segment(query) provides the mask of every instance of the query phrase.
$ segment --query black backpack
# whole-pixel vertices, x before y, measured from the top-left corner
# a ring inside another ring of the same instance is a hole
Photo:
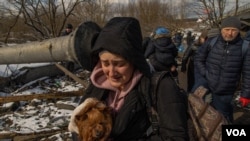
[[[170,72],[166,71],[163,71],[159,72],[154,72],[151,78],[151,99],[149,99],[146,92],[143,93],[144,99],[146,99],[146,102],[149,103],[148,106],[148,113],[151,123],[151,127],[147,130],[147,134],[148,136],[152,134],[158,134],[159,132],[159,119],[157,111],[156,112],[157,106],[156,108],[157,102],[157,94],[159,83],[164,77],[171,77],[176,84],[178,88],[179,92],[187,104],[187,92],[178,85],[174,79]]]

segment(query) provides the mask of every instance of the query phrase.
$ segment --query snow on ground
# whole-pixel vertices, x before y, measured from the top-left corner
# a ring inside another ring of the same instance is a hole
[[[67,126],[72,112],[74,108],[78,105],[77,100],[80,97],[67,97],[60,99],[34,99],[30,101],[26,101],[12,102],[1,104],[0,102],[0,141],[11,141],[11,139],[1,139],[1,135],[10,133],[10,132],[23,134],[28,133],[36,133],[51,130],[60,130],[61,132],[53,134],[46,138],[38,138],[34,139],[35,141],[46,140],[57,141],[66,140],[70,141],[71,135],[67,130]],[[63,75],[54,78],[44,77],[29,83],[23,85],[14,91],[10,93],[2,92],[0,90],[0,96],[3,97],[13,95],[27,95],[48,93],[57,92],[66,92],[77,91],[83,88],[82,85],[67,77]],[[32,64],[4,65],[0,65],[0,76],[7,77],[16,73],[20,73],[19,69],[25,66],[34,67],[44,65],[47,63],[38,63],[36,64]]]
[[[26,67],[34,67],[43,66],[51,64],[52,63],[31,63],[27,64],[14,64],[4,65],[6,64],[0,65],[0,76],[5,77],[6,77],[19,73],[21,68]]]

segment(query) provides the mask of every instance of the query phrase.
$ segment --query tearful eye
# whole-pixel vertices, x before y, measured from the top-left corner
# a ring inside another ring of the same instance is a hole
[[[102,62],[102,66],[106,66],[105,67],[109,66],[109,63],[107,62]]]

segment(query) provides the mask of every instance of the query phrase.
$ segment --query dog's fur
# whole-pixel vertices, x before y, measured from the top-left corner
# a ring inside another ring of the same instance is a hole
[[[105,104],[98,100],[94,98],[88,98],[79,106],[75,109],[70,122],[74,122],[69,124],[69,130],[71,131],[75,131],[79,136],[80,140],[85,141],[106,141],[108,138],[112,128],[112,123],[111,110]],[[72,129],[76,127],[70,127],[71,126],[76,126],[77,128],[76,130]]]

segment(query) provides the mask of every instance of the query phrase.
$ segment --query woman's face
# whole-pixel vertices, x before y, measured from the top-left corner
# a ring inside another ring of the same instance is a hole
[[[118,55],[110,53],[111,52],[105,51],[101,53],[99,55],[102,68],[104,73],[111,85],[112,86],[121,90],[123,89],[126,84],[130,81],[133,74],[134,69],[133,65],[126,60],[122,57]]]

